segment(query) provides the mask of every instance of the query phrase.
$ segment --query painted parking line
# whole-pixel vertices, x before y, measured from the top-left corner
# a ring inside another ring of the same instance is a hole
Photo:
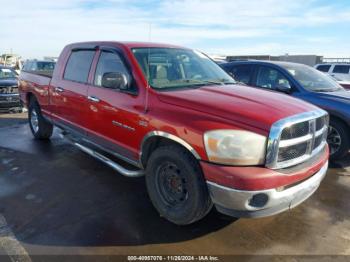
[[[0,245],[9,257],[10,257],[11,261],[26,262],[31,262],[30,256],[24,248],[16,238],[9,226],[7,224],[6,220],[2,214],[0,214]]]

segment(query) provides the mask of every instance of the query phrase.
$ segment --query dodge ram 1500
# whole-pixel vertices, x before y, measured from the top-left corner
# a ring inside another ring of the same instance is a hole
[[[36,139],[49,139],[55,126],[59,127],[65,137],[81,150],[98,159],[125,176],[134,177],[145,175],[146,184],[151,202],[161,215],[172,222],[181,225],[190,224],[204,217],[214,205],[219,212],[238,217],[258,217],[276,214],[294,207],[302,202],[315,192],[327,172],[329,151],[326,141],[329,118],[326,112],[310,104],[282,94],[241,86],[203,53],[182,47],[162,44],[126,42],[87,42],[71,44],[65,47],[59,58],[52,77],[22,72],[20,76],[20,99],[28,108],[28,117],[31,130]]]

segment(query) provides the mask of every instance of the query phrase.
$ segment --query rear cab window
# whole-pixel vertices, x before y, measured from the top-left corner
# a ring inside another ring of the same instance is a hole
[[[66,80],[82,83],[87,83],[90,69],[95,54],[95,50],[78,50],[76,51],[72,51],[65,68],[64,77],[62,77]]]

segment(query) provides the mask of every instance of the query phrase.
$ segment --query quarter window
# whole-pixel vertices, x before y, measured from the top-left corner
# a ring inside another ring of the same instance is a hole
[[[333,73],[337,73],[348,74],[350,70],[350,65],[335,65],[334,70],[333,68]]]
[[[95,52],[94,50],[81,50],[77,51],[72,52],[68,61],[66,67],[64,75],[64,79],[82,83],[87,83],[90,69]]]
[[[100,56],[97,66],[95,74],[94,85],[98,86],[102,86],[102,79],[105,73],[121,73],[127,76],[129,76],[128,71],[123,62],[118,54],[110,52],[103,51]]]

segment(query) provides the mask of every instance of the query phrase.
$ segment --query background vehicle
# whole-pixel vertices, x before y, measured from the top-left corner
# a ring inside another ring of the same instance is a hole
[[[26,72],[30,72],[35,73],[39,75],[49,76],[51,77],[54,70],[54,69],[56,62],[50,61],[30,60],[29,60],[24,63],[22,70]]]
[[[332,76],[329,77],[331,77],[340,85],[345,89],[348,90],[350,90],[350,81],[345,81],[341,80],[336,77]]]
[[[21,99],[28,108],[29,124],[35,139],[47,139],[51,136],[53,124],[63,129],[63,134],[78,148],[105,163],[125,176],[134,177],[146,174],[146,183],[150,199],[160,214],[168,220],[181,225],[193,223],[206,215],[214,203],[219,212],[240,217],[268,216],[287,210],[301,203],[315,191],[326,174],[329,152],[326,140],[328,117],[326,112],[312,105],[288,96],[240,86],[208,57],[197,51],[169,45],[146,43],[91,42],[72,44],[63,49],[51,78],[24,71],[20,74],[20,87]],[[121,159],[130,166],[122,165],[115,158]],[[279,104],[284,100],[284,108]]]
[[[18,90],[18,81],[16,72],[13,69],[9,67],[0,66],[0,111],[21,111],[21,107]]]
[[[258,61],[238,61],[221,65],[223,69],[230,73],[236,80],[255,87],[286,93],[316,105],[328,111],[330,115],[330,125],[328,137],[328,144],[330,145],[331,159],[339,159],[348,153],[350,144],[349,126],[350,124],[350,93],[346,91],[333,80],[329,77],[318,71],[308,66],[300,64],[284,62]],[[280,105],[283,107],[283,100]]]
[[[320,71],[328,74],[336,78],[337,80],[342,81],[350,81],[350,63],[325,63],[323,64],[319,64],[315,65],[315,68]]]

